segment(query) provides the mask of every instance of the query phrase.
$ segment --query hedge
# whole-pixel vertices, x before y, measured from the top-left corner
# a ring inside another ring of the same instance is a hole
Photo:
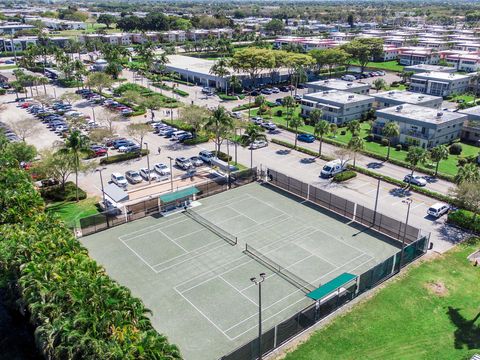
[[[226,162],[231,161],[232,161],[232,157],[231,155],[229,156],[225,153],[221,151],[213,151],[212,153],[219,159]]]
[[[75,182],[69,181],[65,183],[65,190],[62,189],[61,185],[50,186],[48,187],[42,188],[40,192],[42,197],[47,200],[54,201],[76,201],[76,187]],[[78,194],[80,200],[85,199],[88,195],[80,188],[78,188]]]
[[[57,81],[56,79],[57,84],[60,86],[68,88],[80,87],[84,85],[83,82],[82,82],[75,80],[58,79]]]
[[[179,120],[174,120],[162,119],[162,123],[166,124],[173,127],[177,128],[181,130],[191,132],[193,133],[195,129],[194,128],[194,127],[186,123]]]
[[[238,100],[238,98],[237,96],[227,95],[223,93],[217,93],[216,95],[222,100],[227,101]]]
[[[348,169],[349,168],[365,175],[376,178],[400,187],[404,187],[406,185],[403,181],[392,178],[358,166],[348,165]],[[457,204],[454,198],[420,187],[414,185],[410,185],[410,189],[416,192],[436,199],[444,202],[452,204]],[[271,142],[293,149],[294,145],[290,143],[272,138]],[[318,156],[317,152],[297,146],[296,150],[312,156]],[[321,159],[328,161],[334,160],[334,158],[327,156],[322,154]]]
[[[209,141],[209,137],[205,135],[198,135],[192,139],[188,139],[183,142],[186,145],[194,145],[207,142]]]
[[[342,172],[335,175],[332,180],[333,182],[337,182],[337,183],[345,181],[353,178],[357,176],[357,174],[355,171],[351,170],[347,170],[347,171]]]
[[[464,209],[460,209],[449,213],[448,216],[447,222],[453,224],[462,228],[470,230],[476,234],[480,234],[480,215],[477,214],[474,220],[473,212]]]
[[[123,359],[127,360],[142,359],[180,359],[181,355],[176,346],[169,344],[166,337],[157,333],[148,317],[148,311],[140,300],[132,296],[130,290],[109,278],[104,269],[88,256],[88,251],[79,242],[74,235],[58,217],[44,212],[45,205],[27,173],[0,152],[0,201],[5,209],[0,214],[0,284],[2,288],[2,301],[7,303],[26,316],[34,331],[36,345],[43,358],[52,360],[71,359]]]
[[[124,153],[107,157],[101,158],[100,163],[101,165],[105,165],[120,162],[137,158],[143,156],[148,155],[149,151],[145,149],[142,149],[141,153],[139,152],[132,152]]]

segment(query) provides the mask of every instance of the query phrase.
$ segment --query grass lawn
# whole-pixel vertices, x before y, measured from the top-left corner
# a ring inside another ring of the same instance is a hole
[[[17,69],[17,65],[3,65],[5,66],[0,66],[0,70],[6,70]]]
[[[478,239],[476,245],[461,244],[445,254],[409,269],[407,273],[391,283],[367,300],[354,307],[351,311],[333,321],[324,328],[314,333],[309,340],[287,355],[285,360],[348,359],[467,359],[480,351],[480,305],[479,299],[480,287],[480,267],[475,267],[465,258],[480,247]]]
[[[97,204],[99,199],[95,197],[91,197],[85,199],[78,202],[62,202],[52,203],[47,206],[46,211],[48,212],[57,214],[67,225],[72,226],[79,226],[79,219],[84,217],[98,213],[98,209]]]
[[[449,155],[448,159],[440,162],[439,169],[439,173],[455,176],[457,172],[457,162],[459,157],[465,157],[479,154],[480,148],[467,144],[461,143],[463,150],[461,155]],[[387,154],[388,148],[376,142],[372,141],[371,142],[365,141],[365,150],[381,155],[386,156]],[[330,133],[327,137],[340,143],[347,144],[351,138],[351,134],[347,131],[345,135],[341,135],[342,130],[346,128],[339,128],[335,139]],[[287,113],[285,107],[274,107],[272,110],[272,120],[276,123],[286,126],[286,116],[284,115],[281,117],[275,116],[276,111],[280,109],[283,110],[283,114]],[[390,157],[397,160],[405,161],[407,151],[403,150],[396,151],[393,147],[390,152]],[[368,136],[370,127],[368,123],[361,123],[361,134],[364,139]],[[313,134],[314,130],[313,126],[305,125],[298,130]],[[421,165],[420,168],[435,170],[435,164],[428,164],[426,165]],[[256,116],[259,109],[252,109],[251,116]],[[300,113],[300,106],[294,112],[295,116]],[[268,116],[260,115],[265,118]]]
[[[463,103],[468,103],[473,102],[474,98],[474,96],[473,94],[465,93],[463,94],[458,94],[453,96],[449,101]]]
[[[401,72],[403,71],[404,66],[398,64],[397,60],[391,60],[393,61],[377,62],[369,62],[366,67],[371,69],[388,70],[388,71]],[[359,65],[358,61],[352,61],[351,65],[355,65],[359,66]]]

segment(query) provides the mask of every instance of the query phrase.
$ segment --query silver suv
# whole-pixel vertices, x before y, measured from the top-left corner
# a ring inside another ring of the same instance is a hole
[[[184,157],[177,157],[175,160],[175,164],[179,167],[184,170],[188,170],[189,168],[193,167],[193,165],[189,159]]]

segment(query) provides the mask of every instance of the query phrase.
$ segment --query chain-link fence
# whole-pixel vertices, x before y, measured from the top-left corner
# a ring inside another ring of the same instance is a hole
[[[126,205],[123,209],[116,209],[112,211],[96,214],[79,220],[81,235],[85,236],[128,222],[143,218],[160,212],[160,205],[158,197],[171,191],[166,191],[165,193],[157,194],[155,198],[140,201],[136,203]],[[257,168],[236,171],[231,173],[228,180],[228,176],[218,176],[200,183],[193,184],[200,192],[195,196],[199,199],[214,195],[227,190],[231,188],[235,188],[256,181],[257,177]]]

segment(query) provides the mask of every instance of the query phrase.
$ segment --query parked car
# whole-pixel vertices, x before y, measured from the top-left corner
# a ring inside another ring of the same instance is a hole
[[[256,90],[254,90],[250,92],[250,95],[253,96],[257,96],[261,94],[260,91]]]
[[[267,95],[269,95],[273,93],[271,89],[267,88],[265,88],[261,90],[261,93]]]
[[[272,123],[274,122],[266,121],[261,124],[261,126],[267,130],[272,131],[276,129],[277,128],[276,124]]]
[[[111,179],[113,183],[114,183],[118,186],[123,188],[127,187],[128,183],[124,176],[122,174],[118,173],[112,173],[111,175]]]
[[[309,134],[299,134],[297,137],[298,141],[306,142],[309,143],[313,143],[315,141],[315,137],[313,135]]]
[[[136,184],[141,182],[143,181],[142,177],[139,173],[138,171],[132,170],[128,170],[125,174],[126,179],[132,184]]]
[[[438,218],[445,214],[449,211],[450,207],[448,204],[442,203],[436,203],[429,207],[428,211],[427,209],[427,214],[432,216],[436,218]]]
[[[259,116],[255,117],[253,117],[252,116],[251,121],[257,125],[261,125],[263,122],[263,118]]]
[[[427,183],[426,179],[422,177],[422,176],[409,174],[404,177],[403,181],[414,185],[421,186],[426,186],[427,184]]]
[[[123,148],[123,152],[128,153],[135,152],[139,152],[140,150],[140,146],[136,144],[131,144],[133,145],[129,145]],[[119,151],[121,151],[120,148]]]
[[[342,161],[338,159],[326,163],[322,169],[320,175],[321,177],[325,178],[329,178],[334,176],[339,173],[340,173],[346,169],[346,163],[342,163]]]
[[[192,134],[188,132],[182,135],[178,136],[178,141],[180,142],[184,142],[186,140],[193,139],[193,134]]]
[[[103,156],[107,154],[107,150],[105,147],[97,145],[92,145],[90,148],[90,149],[95,157],[99,156]]]
[[[249,146],[250,149],[257,149],[262,148],[268,146],[268,142],[265,140],[254,140]]]
[[[199,156],[205,163],[210,164],[212,159],[215,157],[213,153],[211,151],[205,150],[203,150],[199,152]]]
[[[170,168],[165,164],[159,163],[158,163],[154,165],[154,169],[158,174],[162,176],[166,176],[171,174]]]
[[[289,90],[290,89],[286,86],[281,86],[280,85],[279,90],[283,92],[288,92]]]
[[[179,130],[179,131],[174,132],[171,137],[173,141],[174,140],[179,140],[179,136],[180,137],[184,135],[189,133],[188,132],[183,130]]]
[[[203,165],[204,163],[202,159],[198,156],[194,156],[190,157],[190,162],[191,162],[193,166],[198,167]]]
[[[177,157],[175,160],[175,164],[179,167],[184,170],[188,170],[189,168],[193,167],[193,165],[188,158],[184,157]]]
[[[295,102],[296,100],[297,102],[302,100],[303,96],[298,94],[296,95],[294,95]]]
[[[271,89],[272,93],[279,93],[280,92],[279,88],[275,87],[272,87]]]
[[[152,181],[156,181],[158,178],[157,174],[154,172],[146,168],[141,168],[139,172],[140,176],[147,181],[149,181],[149,179]]]

